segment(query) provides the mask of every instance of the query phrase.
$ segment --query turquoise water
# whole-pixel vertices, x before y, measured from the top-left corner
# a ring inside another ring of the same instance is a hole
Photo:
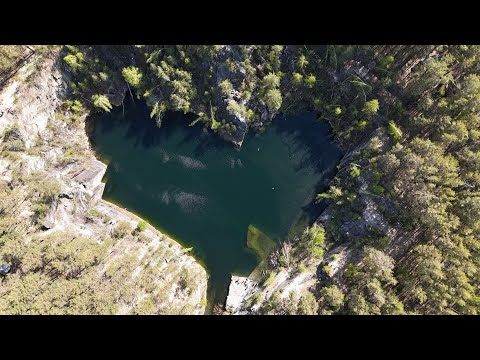
[[[203,129],[201,125],[187,126],[195,117],[174,113],[168,114],[159,129],[149,117],[149,108],[142,102],[126,104],[124,111],[118,107],[110,113],[96,116],[91,119],[90,141],[99,158],[109,163],[106,175],[107,182],[104,197],[139,215],[186,246],[193,247],[193,254],[204,263],[209,273],[209,300],[221,301],[225,298],[231,273],[248,274],[256,265],[256,256],[245,246],[248,224],[254,224],[277,242],[284,239],[291,225],[303,215],[312,220],[320,213],[321,207],[312,203],[316,193],[323,190],[334,173],[341,154],[331,142],[328,125],[317,120],[313,113],[275,118],[273,124],[263,135],[248,134],[241,149],[237,149],[231,144],[222,140]]]

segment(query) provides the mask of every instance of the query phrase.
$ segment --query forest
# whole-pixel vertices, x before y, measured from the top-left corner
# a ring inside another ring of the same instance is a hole
[[[65,70],[70,76],[70,99],[63,104],[63,110],[73,121],[86,111],[111,111],[114,106],[122,106],[123,99],[118,93],[145,100],[151,109],[151,118],[160,127],[166,111],[179,111],[197,115],[193,123],[203,123],[211,132],[240,145],[246,131],[260,132],[268,126],[277,114],[295,113],[306,109],[317,112],[319,121],[327,121],[331,126],[334,140],[346,155],[338,167],[338,172],[326,191],[317,195],[317,202],[327,204],[331,219],[322,223],[315,223],[289,239],[271,255],[268,273],[275,274],[281,267],[300,274],[305,259],[318,258],[326,273],[308,293],[285,300],[274,295],[259,310],[265,314],[479,314],[480,307],[480,46],[454,45],[391,45],[387,46],[311,45],[244,45],[218,46],[155,45],[107,46],[67,45],[62,50],[61,57]],[[359,234],[344,229],[363,216],[366,196],[374,200],[387,224],[407,234],[399,244],[389,234],[368,226]],[[49,257],[49,250],[35,243],[19,257],[12,258],[14,240],[4,224],[0,224],[0,248],[4,260],[26,261],[31,265],[21,265],[22,271]],[[339,276],[328,276],[329,268],[323,260],[331,250],[341,245],[347,247],[352,255]],[[91,258],[79,259],[88,267],[101,257],[102,247],[66,235],[72,241],[58,247],[70,255],[69,246],[94,247]],[[60,259],[42,270],[57,279],[58,286],[64,286],[76,270],[57,269]],[[11,131],[2,135],[4,146],[15,147],[15,133]],[[38,212],[52,200],[47,195],[38,195]],[[87,281],[88,272],[74,281]],[[1,197],[0,212],[7,197]],[[9,299],[0,300],[0,310]],[[101,301],[89,298],[81,302]]]

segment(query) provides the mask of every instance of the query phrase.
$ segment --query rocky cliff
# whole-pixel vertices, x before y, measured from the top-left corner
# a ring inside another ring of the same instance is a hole
[[[135,229],[141,219],[125,210],[101,199],[105,184],[101,182],[107,166],[96,159],[90,147],[85,131],[85,115],[74,121],[57,110],[66,96],[68,78],[61,72],[56,55],[46,59],[34,57],[30,65],[24,66],[14,78],[0,91],[0,134],[15,130],[15,135],[21,146],[0,159],[0,180],[11,186],[19,175],[26,176],[33,174],[56,181],[60,187],[60,194],[51,205],[39,224],[35,224],[31,201],[29,201],[29,185],[24,185],[21,189],[24,201],[17,205],[19,216],[14,216],[15,220],[21,223],[27,234],[26,243],[33,237],[42,237],[66,231],[88,237],[102,244],[107,236],[111,238],[119,224]],[[148,278],[153,285],[155,303],[143,313],[204,314],[206,302],[207,276],[205,269],[176,242],[149,225],[144,231],[132,231],[113,241],[106,257],[98,266],[98,272],[103,275],[112,264],[127,256],[135,258],[135,266],[129,275],[128,282],[141,278],[148,272],[156,271],[157,276]],[[143,286],[134,287],[133,300],[120,301],[115,311],[121,314],[132,313],[147,296],[152,297]],[[0,143],[7,141],[4,137]]]

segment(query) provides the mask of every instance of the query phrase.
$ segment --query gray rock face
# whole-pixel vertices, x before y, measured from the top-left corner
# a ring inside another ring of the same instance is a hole
[[[230,133],[224,130],[223,129],[219,130],[219,134],[226,140],[231,142],[240,147],[243,143],[243,141],[248,129],[246,119],[241,116],[241,115],[237,113],[234,115],[229,114],[225,109],[225,114],[223,118],[230,123],[235,125],[237,131]]]
[[[254,282],[246,277],[233,276],[232,275],[227,298],[226,303],[226,310],[234,314],[241,314],[242,307],[255,292],[257,290],[258,284]]]
[[[96,201],[100,200],[102,198],[105,187],[105,183],[100,183],[93,191],[93,193],[92,198]]]
[[[77,170],[70,172],[70,179],[75,182],[81,185],[93,196],[95,190],[101,183],[101,181],[106,171],[107,167],[108,166],[97,160],[91,160]]]

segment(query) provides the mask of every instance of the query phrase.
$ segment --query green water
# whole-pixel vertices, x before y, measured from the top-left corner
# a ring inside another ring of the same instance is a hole
[[[199,125],[187,127],[194,117],[176,113],[168,114],[159,129],[149,117],[149,108],[142,102],[127,104],[123,113],[121,106],[108,113],[90,119],[90,140],[99,158],[109,163],[106,175],[107,182],[104,197],[137,214],[184,245],[194,247],[193,254],[204,263],[209,273],[209,300],[224,301],[231,273],[248,274],[256,265],[256,257],[246,246],[247,226],[252,223],[276,241],[281,241],[287,234],[290,226],[303,215],[312,220],[320,213],[321,207],[312,203],[316,193],[322,190],[333,175],[340,156],[339,150],[331,143],[328,126],[317,120],[313,113],[276,118],[272,126],[262,135],[248,134],[240,150],[206,131]]]

